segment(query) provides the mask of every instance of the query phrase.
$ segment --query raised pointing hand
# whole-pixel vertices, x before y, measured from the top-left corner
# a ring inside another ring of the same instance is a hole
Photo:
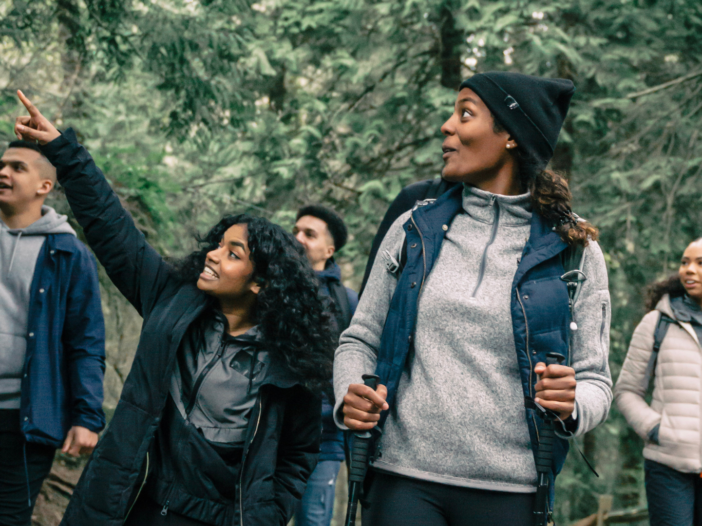
[[[15,133],[19,140],[36,140],[43,145],[48,143],[60,136],[60,132],[39,111],[19,89],[17,93],[20,100],[27,110],[30,116],[21,116],[16,119],[15,128]]]

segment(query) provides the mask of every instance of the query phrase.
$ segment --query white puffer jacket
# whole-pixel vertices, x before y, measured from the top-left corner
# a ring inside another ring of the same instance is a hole
[[[668,295],[664,295],[654,310],[648,313],[637,327],[632,338],[626,359],[614,390],[616,404],[634,430],[645,440],[644,457],[682,472],[691,473],[702,473],[701,437],[702,427],[702,348],[694,330],[689,323],[670,324],[655,364],[653,399],[649,407],[644,398],[649,384],[655,358],[653,354],[654,333],[662,312],[675,320]],[[651,442],[648,435],[659,423],[658,445]]]

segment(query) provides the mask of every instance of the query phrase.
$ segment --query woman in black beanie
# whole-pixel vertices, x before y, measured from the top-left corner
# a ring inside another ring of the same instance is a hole
[[[364,526],[533,525],[536,512],[544,525],[552,512],[554,481],[567,456],[567,436],[584,434],[606,419],[612,396],[607,358],[610,311],[606,267],[594,227],[573,214],[567,180],[545,168],[552,154],[574,90],[571,81],[505,73],[486,73],[467,79],[461,86],[453,114],[443,126],[443,179],[459,184],[436,200],[420,201],[393,224],[383,241],[353,322],[341,338],[334,365],[337,425],[359,432],[381,427],[380,454],[371,464],[363,513]],[[553,412],[560,435],[551,448],[544,430],[543,408]],[[381,384],[375,392],[361,383],[362,374],[377,373]],[[545,480],[550,493],[535,510],[535,491]],[[587,278],[569,294],[566,279],[579,276]],[[578,261],[570,275],[564,277],[567,256]]]

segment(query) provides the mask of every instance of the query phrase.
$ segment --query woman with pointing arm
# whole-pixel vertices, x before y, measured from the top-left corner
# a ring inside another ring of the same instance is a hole
[[[201,248],[173,267],[167,263],[147,242],[71,129],[62,134],[19,92],[20,97],[30,116],[17,118],[16,133],[23,138],[37,140],[54,167],[74,213],[91,246],[113,282],[144,318],[138,349],[114,416],[78,483],[62,523],[67,526],[120,525],[230,525],[255,526],[286,525],[316,463],[320,443],[321,403],[317,393],[326,385],[331,372],[334,324],[320,297],[317,281],[301,247],[289,233],[264,219],[241,214],[222,218],[201,241]]]

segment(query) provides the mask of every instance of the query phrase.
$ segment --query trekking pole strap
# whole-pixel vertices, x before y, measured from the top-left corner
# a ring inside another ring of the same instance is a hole
[[[536,468],[538,473],[549,473],[552,469],[556,437],[554,432],[553,423],[546,421],[542,427],[540,433],[540,437],[539,448],[536,457]]]

